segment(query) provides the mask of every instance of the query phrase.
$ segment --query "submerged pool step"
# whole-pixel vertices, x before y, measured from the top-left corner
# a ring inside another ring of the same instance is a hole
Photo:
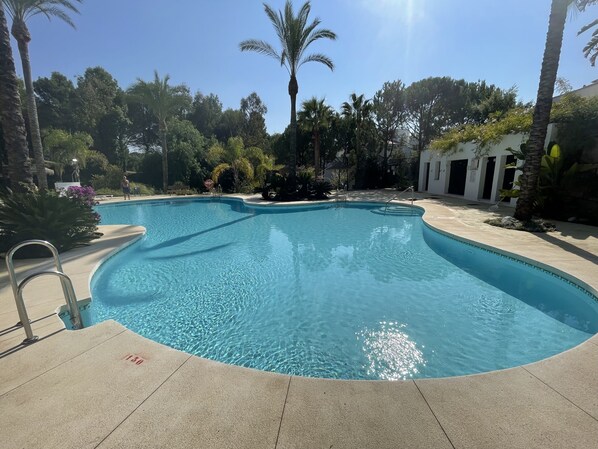
[[[381,215],[404,216],[416,216],[420,215],[417,211],[413,209],[408,207],[396,206],[389,207],[377,209],[372,210],[373,213]]]

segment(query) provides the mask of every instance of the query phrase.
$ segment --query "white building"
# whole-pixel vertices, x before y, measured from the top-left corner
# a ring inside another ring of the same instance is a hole
[[[419,174],[419,191],[435,194],[459,196],[472,201],[485,201],[494,203],[500,200],[500,189],[511,189],[518,171],[514,168],[506,168],[517,160],[506,148],[519,149],[520,145],[528,139],[525,134],[505,135],[499,143],[487,149],[481,155],[475,143],[470,142],[458,145],[457,149],[449,155],[443,155],[431,150],[422,151]],[[511,204],[507,198],[506,203]]]
[[[519,149],[520,145],[528,139],[528,134],[505,135],[500,142],[482,150],[473,142],[459,144],[454,152],[450,154],[443,154],[430,150],[422,151],[420,163],[418,190],[432,194],[453,195],[461,197],[468,200],[495,203],[502,200],[504,204],[515,206],[516,199],[501,198],[500,190],[513,188],[513,183],[522,173],[514,168],[506,168],[516,162],[515,158],[506,148]],[[598,95],[598,79],[591,84],[574,91],[572,93],[585,97]],[[545,147],[551,140],[555,140],[557,129],[552,123],[548,128]],[[555,97],[553,101],[558,101],[560,97]]]

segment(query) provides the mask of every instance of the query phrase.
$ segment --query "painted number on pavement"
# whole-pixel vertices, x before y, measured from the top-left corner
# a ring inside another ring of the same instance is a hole
[[[135,364],[136,365],[140,365],[146,360],[141,357],[137,355],[133,354],[128,354],[122,359],[128,361]]]

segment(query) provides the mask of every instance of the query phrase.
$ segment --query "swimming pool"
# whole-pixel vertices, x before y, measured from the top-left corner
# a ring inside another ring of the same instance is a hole
[[[427,227],[418,215],[401,213],[407,209],[393,208],[385,215],[384,205],[359,203],[302,207],[255,208],[236,200],[185,200],[138,202],[98,206],[104,224],[139,224],[148,228],[145,238],[106,261],[92,278],[92,306],[84,312],[87,324],[112,318],[144,336],[186,352],[232,364],[296,375],[346,379],[402,379],[461,375],[510,367],[542,359],[583,342],[598,330],[598,304],[593,296],[575,285],[536,267],[454,240]]]

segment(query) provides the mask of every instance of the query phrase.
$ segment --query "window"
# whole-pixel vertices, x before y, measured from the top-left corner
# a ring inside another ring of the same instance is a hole
[[[434,176],[434,180],[439,180],[440,178],[440,169],[441,163],[440,161],[436,161],[435,164]]]

